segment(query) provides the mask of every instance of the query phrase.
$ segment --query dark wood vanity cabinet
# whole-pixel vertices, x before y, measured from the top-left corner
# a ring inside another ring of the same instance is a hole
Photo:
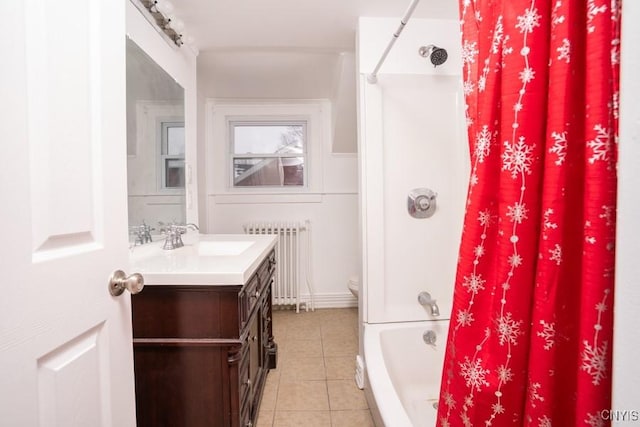
[[[275,267],[275,256],[273,250],[265,259],[248,282],[243,285],[218,285],[204,286],[166,285],[148,286],[132,299],[137,422],[137,427],[211,427],[220,426],[245,427],[255,425],[268,370],[276,367],[277,347],[273,340],[272,325],[271,289]]]

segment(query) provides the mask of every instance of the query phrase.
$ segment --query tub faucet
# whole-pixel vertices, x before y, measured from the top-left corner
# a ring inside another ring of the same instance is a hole
[[[436,333],[432,330],[428,330],[423,333],[423,340],[426,344],[431,346],[434,348],[436,347],[436,343],[437,337]]]
[[[424,291],[419,293],[418,300],[421,305],[425,307],[429,307],[432,316],[436,317],[440,315],[439,308],[435,300],[431,296],[428,292]]]

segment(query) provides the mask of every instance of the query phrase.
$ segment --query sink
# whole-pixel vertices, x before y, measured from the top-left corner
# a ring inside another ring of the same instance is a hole
[[[252,246],[256,242],[252,241],[201,241],[197,243],[197,251],[200,256],[235,256],[241,254]]]
[[[152,243],[135,247],[130,253],[131,268],[143,274],[146,284],[153,285],[242,285],[248,281],[260,262],[277,243],[277,237],[273,235],[217,234],[204,234],[188,233],[183,236],[184,246],[173,250],[162,250],[163,242],[159,240]]]

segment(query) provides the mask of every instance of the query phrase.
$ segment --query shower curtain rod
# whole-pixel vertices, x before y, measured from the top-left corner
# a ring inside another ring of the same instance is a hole
[[[400,22],[400,25],[394,33],[392,38],[388,44],[372,73],[367,76],[367,81],[371,84],[377,83],[377,74],[380,68],[384,62],[388,54],[395,43],[397,39],[403,30],[409,19],[413,13],[417,5],[420,0],[412,0],[412,1]]]

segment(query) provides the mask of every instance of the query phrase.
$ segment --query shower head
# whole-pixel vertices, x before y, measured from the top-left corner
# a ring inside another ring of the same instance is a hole
[[[423,46],[419,48],[419,53],[422,57],[429,58],[434,67],[441,65],[447,60],[448,56],[447,51],[443,48],[438,47],[432,44],[431,45]]]

